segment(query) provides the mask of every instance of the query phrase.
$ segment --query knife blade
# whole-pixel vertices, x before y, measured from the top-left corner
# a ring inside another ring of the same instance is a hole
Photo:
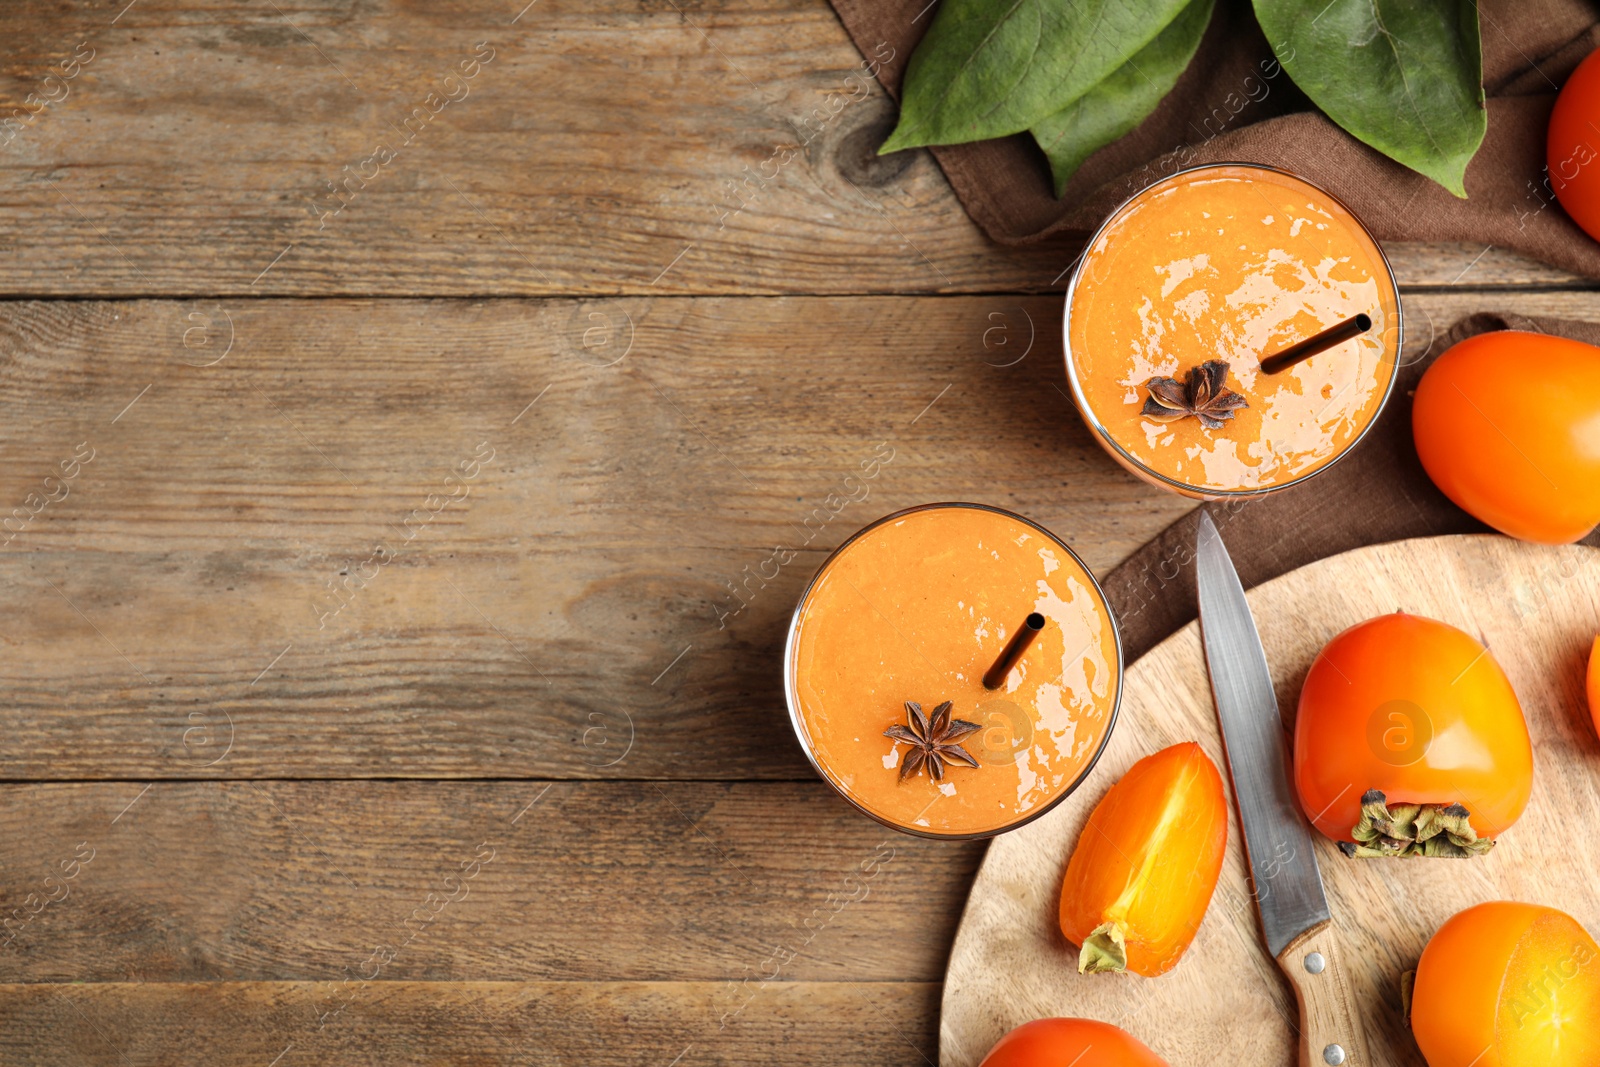
[[[1197,541],[1197,580],[1204,647],[1267,948],[1275,958],[1295,938],[1330,917],[1309,828],[1299,811],[1291,781],[1286,741],[1265,653],[1237,573],[1210,515],[1202,513]]]
[[[1369,1064],[1370,1060],[1352,991],[1342,967],[1310,829],[1299,811],[1291,778],[1287,743],[1263,646],[1237,573],[1211,517],[1202,511],[1197,535],[1196,562],[1202,639],[1265,943],[1295,990],[1300,1008],[1299,1061],[1303,1067]]]

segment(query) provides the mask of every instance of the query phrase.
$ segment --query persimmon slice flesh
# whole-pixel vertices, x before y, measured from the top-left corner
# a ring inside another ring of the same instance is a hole
[[[1063,935],[1080,948],[1080,972],[1130,971],[1150,978],[1172,969],[1195,937],[1216,885],[1226,844],[1227,828],[1226,802],[1219,770],[1197,743],[1178,744],[1136,762],[1096,806],[1078,840],[1063,880],[1059,917]]]

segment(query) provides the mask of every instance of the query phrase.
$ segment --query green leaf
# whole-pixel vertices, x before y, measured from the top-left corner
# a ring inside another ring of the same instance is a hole
[[[1058,198],[1072,175],[1093,152],[1130,132],[1142,122],[1171,90],[1195,54],[1213,12],[1215,0],[1191,0],[1175,19],[1139,52],[1063,110],[1047,116],[1032,127],[1033,136],[1049,158]]]
[[[1464,172],[1486,133],[1479,22],[1475,0],[1334,0],[1326,5],[1295,0],[1253,0],[1257,17],[1277,56],[1294,81],[1327,116],[1352,135],[1396,161],[1438,182],[1458,197],[1465,197]]]
[[[965,143],[1017,133],[1070,104],[1127,61],[1172,21],[1188,0],[944,0],[931,26],[909,61],[899,123],[879,153],[926,145]]]

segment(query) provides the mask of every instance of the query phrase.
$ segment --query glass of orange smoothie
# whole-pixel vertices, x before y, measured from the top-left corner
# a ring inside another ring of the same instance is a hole
[[[1215,164],[1183,170],[1144,189],[1113,212],[1088,244],[1067,291],[1064,330],[1067,373],[1078,409],[1104,448],[1128,469],[1151,483],[1203,500],[1288,488],[1330,465],[1362,440],[1392,391],[1401,343],[1401,312],[1396,282],[1380,247],[1359,220],[1335,198],[1307,181],[1275,169],[1245,164]],[[1262,370],[1261,361],[1342,322],[1366,315],[1370,329],[1275,374]]]
[[[1085,778],[1110,736],[1121,694],[1122,658],[1118,629],[1099,585],[1073,552],[1045,528],[1007,511],[971,503],[942,503],[899,511],[863,528],[831,554],[802,596],[790,624],[785,655],[785,690],[791,720],[802,747],[823,778],[860,810],[893,828],[928,837],[978,839],[1019,826],[1051,809]],[[1001,655],[1026,627],[1032,640],[1008,670]]]

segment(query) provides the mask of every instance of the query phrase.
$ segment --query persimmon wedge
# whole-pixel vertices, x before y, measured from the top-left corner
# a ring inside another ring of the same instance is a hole
[[[1428,943],[1410,985],[1409,1025],[1429,1067],[1591,1067],[1600,1062],[1600,945],[1574,918],[1554,908],[1499,900],[1471,907],[1448,920]]]
[[[1001,1038],[982,1061],[979,1067],[1168,1067],[1167,1063],[1131,1034],[1109,1023],[1079,1018],[1046,1018],[1023,1024]]]
[[[1080,973],[1129,971],[1147,977],[1159,976],[1174,967],[1196,935],[1217,883],[1227,840],[1227,807],[1221,778],[1215,764],[1196,743],[1186,741],[1139,760],[1107,793],[1092,812],[1069,860],[1060,898],[1059,921],[1064,937],[1080,947]]]

